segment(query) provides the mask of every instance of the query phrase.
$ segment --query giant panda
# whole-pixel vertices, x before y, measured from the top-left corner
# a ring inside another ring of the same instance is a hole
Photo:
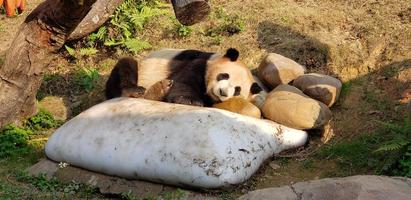
[[[240,97],[248,100],[252,95],[262,90],[254,80],[250,70],[242,62],[238,60],[239,52],[233,48],[229,48],[223,56],[215,53],[207,52],[197,50],[165,49],[154,52],[149,55],[138,64],[128,58],[125,60],[120,60],[112,71],[106,85],[106,95],[107,99],[121,96],[121,90],[127,87],[135,87],[135,83],[142,92],[156,83],[164,79],[172,80],[173,84],[164,98],[164,102],[200,106],[205,106],[209,107],[216,103],[225,101],[233,97]],[[124,84],[124,80],[128,80],[129,84]]]

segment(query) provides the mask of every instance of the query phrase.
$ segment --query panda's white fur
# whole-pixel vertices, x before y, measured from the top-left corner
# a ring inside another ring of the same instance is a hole
[[[212,97],[214,101],[224,101],[229,99],[235,96],[235,87],[239,86],[241,89],[239,96],[245,99],[249,99],[251,95],[250,93],[250,89],[254,81],[250,70],[242,62],[238,60],[234,61],[230,61],[229,59],[222,57],[221,57],[208,61],[206,73],[206,81],[207,93]],[[219,81],[215,78],[222,73],[226,73],[230,75],[229,80],[221,80]],[[227,94],[226,96],[221,96],[220,90]]]
[[[250,89],[254,81],[250,70],[241,62],[237,58],[231,59],[227,54],[223,56],[215,53],[210,53],[192,50],[178,49],[163,49],[154,52],[149,55],[139,63],[138,70],[138,76],[137,85],[145,88],[149,88],[156,83],[164,79],[174,79],[170,77],[175,69],[175,66],[181,67],[181,64],[184,68],[186,64],[191,64],[190,62],[196,60],[191,58],[193,57],[207,55],[207,57],[203,58],[206,62],[204,78],[206,89],[204,92],[212,99],[213,103],[227,100],[236,95],[248,99],[250,98]],[[217,80],[216,77],[221,73],[227,73],[230,77],[225,80]],[[175,58],[185,53],[181,61]],[[238,95],[236,93],[236,87],[240,87],[241,89]],[[183,71],[180,73],[187,73],[187,71]],[[174,82],[178,82],[180,80],[173,80]]]

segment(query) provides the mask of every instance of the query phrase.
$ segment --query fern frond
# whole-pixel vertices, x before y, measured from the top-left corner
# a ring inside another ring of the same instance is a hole
[[[135,39],[129,39],[124,42],[124,45],[126,48],[134,53],[138,53],[143,50],[151,48],[151,45],[146,41],[141,40],[137,38],[133,38]]]
[[[406,139],[401,138],[403,139],[397,139],[387,142],[389,143],[384,144],[375,151],[377,152],[386,152],[397,151],[405,147],[410,144],[411,144],[411,142],[406,140]]]
[[[79,51],[79,55],[84,56],[89,56],[94,55],[98,53],[98,50],[96,48],[90,47],[88,48],[81,48]]]
[[[66,49],[69,55],[75,57],[76,55],[76,53],[74,49],[66,45],[65,44],[65,49]]]

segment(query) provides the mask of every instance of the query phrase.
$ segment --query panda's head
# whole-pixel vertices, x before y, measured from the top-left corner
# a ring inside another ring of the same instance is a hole
[[[205,82],[206,80],[207,93],[213,100],[215,102],[222,102],[227,100],[235,96],[242,97],[245,99],[249,99],[250,95],[255,93],[258,86],[254,81],[253,77],[250,70],[240,61],[238,60],[239,52],[235,49],[231,48],[227,50],[225,55],[221,57],[217,57],[209,60],[207,64]]]

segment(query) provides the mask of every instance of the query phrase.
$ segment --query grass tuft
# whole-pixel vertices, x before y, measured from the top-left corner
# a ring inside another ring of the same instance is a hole
[[[321,159],[333,159],[338,163],[339,167],[349,175],[372,171],[376,174],[381,174],[403,176],[411,177],[411,123],[406,118],[403,122],[387,123],[380,123],[383,125],[380,131],[372,134],[365,134],[355,138],[350,141],[341,141],[322,148],[317,155]]]
[[[77,87],[88,92],[89,92],[95,89],[97,85],[97,81],[99,80],[100,76],[97,70],[92,68],[83,67],[83,68],[78,71],[74,76],[74,82]]]

